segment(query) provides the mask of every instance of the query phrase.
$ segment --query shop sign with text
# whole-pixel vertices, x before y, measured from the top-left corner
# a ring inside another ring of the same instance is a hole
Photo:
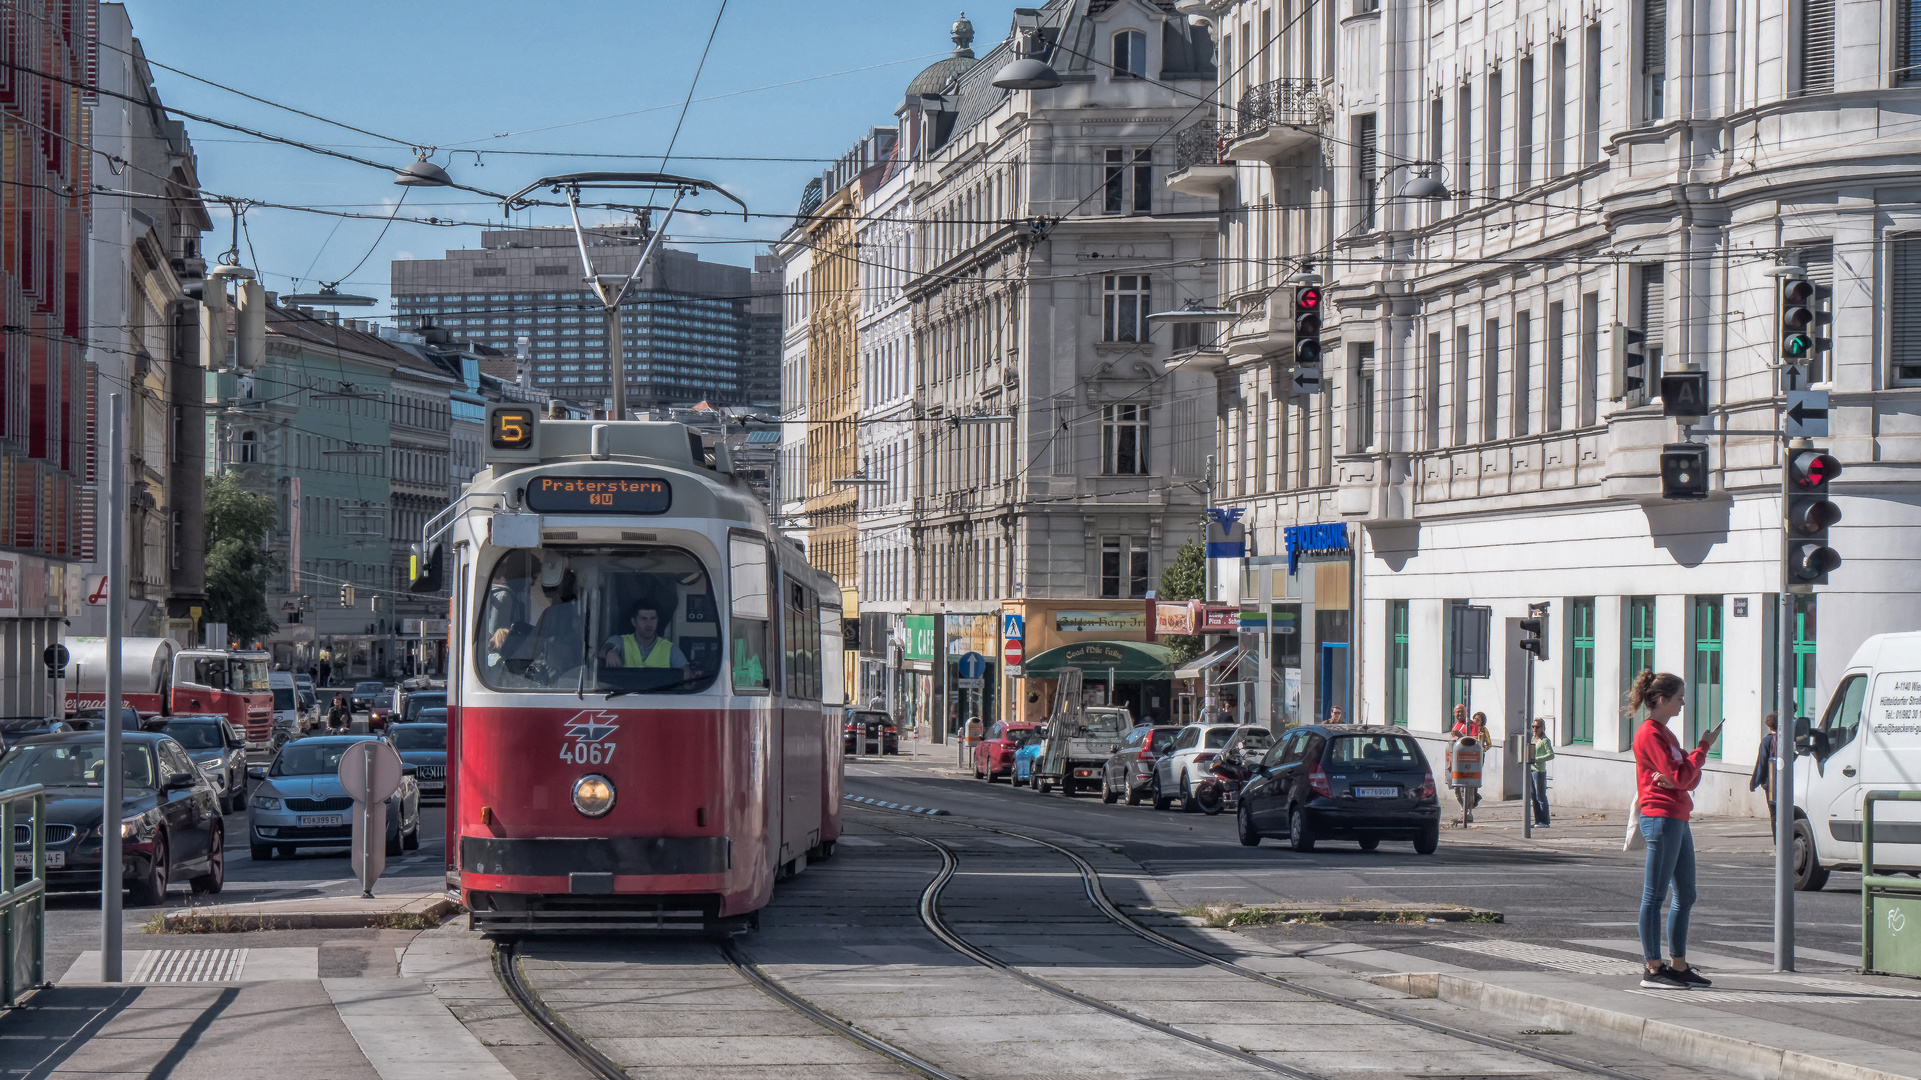
[[[1185,602],[1177,603],[1156,604],[1156,632],[1160,635],[1191,635],[1195,634],[1196,616],[1194,605]]]
[[[1143,633],[1146,627],[1145,613],[1141,611],[1121,612],[1092,612],[1062,611],[1055,613],[1056,631],[1064,633]]]

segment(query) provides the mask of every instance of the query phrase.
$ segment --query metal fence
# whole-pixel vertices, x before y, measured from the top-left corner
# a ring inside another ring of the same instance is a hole
[[[1226,142],[1232,135],[1232,126],[1214,121],[1203,121],[1180,131],[1175,138],[1175,172],[1181,172],[1198,165],[1214,165],[1226,163],[1222,157]]]
[[[43,785],[36,784],[0,791],[0,834],[12,838],[13,856],[0,863],[0,970],[0,1008],[13,1007],[25,991],[45,984],[45,896],[46,892],[45,809],[46,799]],[[25,826],[17,825],[16,804],[31,801],[31,813]],[[27,880],[19,879],[20,868],[29,871]],[[22,828],[27,834],[22,843]]]
[[[1232,137],[1243,138],[1257,134],[1275,124],[1318,126],[1331,114],[1318,89],[1318,81],[1311,79],[1281,79],[1253,87],[1244,93],[1237,104],[1235,127]]]

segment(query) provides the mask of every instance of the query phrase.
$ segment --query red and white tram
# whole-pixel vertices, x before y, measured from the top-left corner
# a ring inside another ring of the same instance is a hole
[[[711,461],[692,431],[677,423],[545,420],[525,405],[494,405],[488,413],[488,465],[451,509],[442,544],[422,543],[431,572],[416,587],[435,587],[443,561],[451,582],[449,869],[478,928],[506,932],[684,927],[720,929],[747,924],[769,900],[775,880],[831,854],[840,831],[841,604],[838,587],[773,530],[767,511],[746,484],[732,477],[724,449]]]

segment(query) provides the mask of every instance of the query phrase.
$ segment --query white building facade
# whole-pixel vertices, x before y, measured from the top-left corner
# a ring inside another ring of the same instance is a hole
[[[1783,375],[1774,265],[1800,265],[1817,287],[1819,348],[1800,378],[1832,395],[1830,450],[1845,464],[1832,543],[1847,561],[1793,610],[1798,709],[1817,718],[1856,645],[1870,633],[1915,628],[1921,561],[1914,415],[1921,400],[1921,247],[1921,187],[1900,118],[1912,110],[1921,32],[1893,5],[1760,4],[1694,10],[1662,1],[1341,4],[1297,21],[1283,0],[1184,4],[1225,42],[1218,126],[1195,136],[1173,186],[1215,191],[1223,208],[1224,298],[1243,314],[1223,337],[1239,404],[1222,421],[1223,500],[1248,507],[1259,552],[1282,553],[1291,526],[1318,525],[1291,576],[1283,558],[1255,560],[1242,577],[1243,597],[1285,597],[1301,621],[1303,711],[1321,718],[1337,703],[1359,719],[1438,736],[1455,702],[1486,713],[1497,737],[1518,736],[1529,717],[1546,717],[1556,743],[1555,802],[1616,807],[1632,787],[1626,684],[1643,667],[1679,674],[1689,685],[1682,737],[1727,723],[1696,804],[1713,813],[1765,813],[1746,785],[1778,681],[1781,442],[1767,435],[1710,437],[1711,494],[1700,503],[1663,500],[1657,458],[1683,434],[1655,397],[1660,372],[1707,371],[1709,428],[1764,432],[1779,427]],[[1290,394],[1293,287],[1284,279],[1308,260],[1326,280],[1325,381],[1317,395]],[[1449,677],[1448,607],[1456,603],[1492,609],[1492,667],[1485,680]],[[1546,653],[1530,675],[1515,624],[1536,604],[1548,604]],[[1619,371],[1609,348],[1614,324],[1647,334],[1647,367]],[[1409,182],[1423,175],[1446,185],[1446,199],[1416,197]],[[1337,648],[1353,659],[1332,672],[1325,656]]]

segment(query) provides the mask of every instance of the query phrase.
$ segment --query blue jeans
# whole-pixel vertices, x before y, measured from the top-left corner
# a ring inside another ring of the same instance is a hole
[[[1661,959],[1661,908],[1671,881],[1673,888],[1673,900],[1668,914],[1667,927],[1670,955],[1685,957],[1690,910],[1696,900],[1696,865],[1690,826],[1687,821],[1673,818],[1642,816],[1638,822],[1646,844],[1646,860],[1638,926],[1645,959],[1652,963]]]
[[[1534,815],[1534,823],[1538,825],[1549,825],[1549,811],[1547,787],[1547,775],[1544,771],[1530,770],[1528,774],[1530,799]]]

